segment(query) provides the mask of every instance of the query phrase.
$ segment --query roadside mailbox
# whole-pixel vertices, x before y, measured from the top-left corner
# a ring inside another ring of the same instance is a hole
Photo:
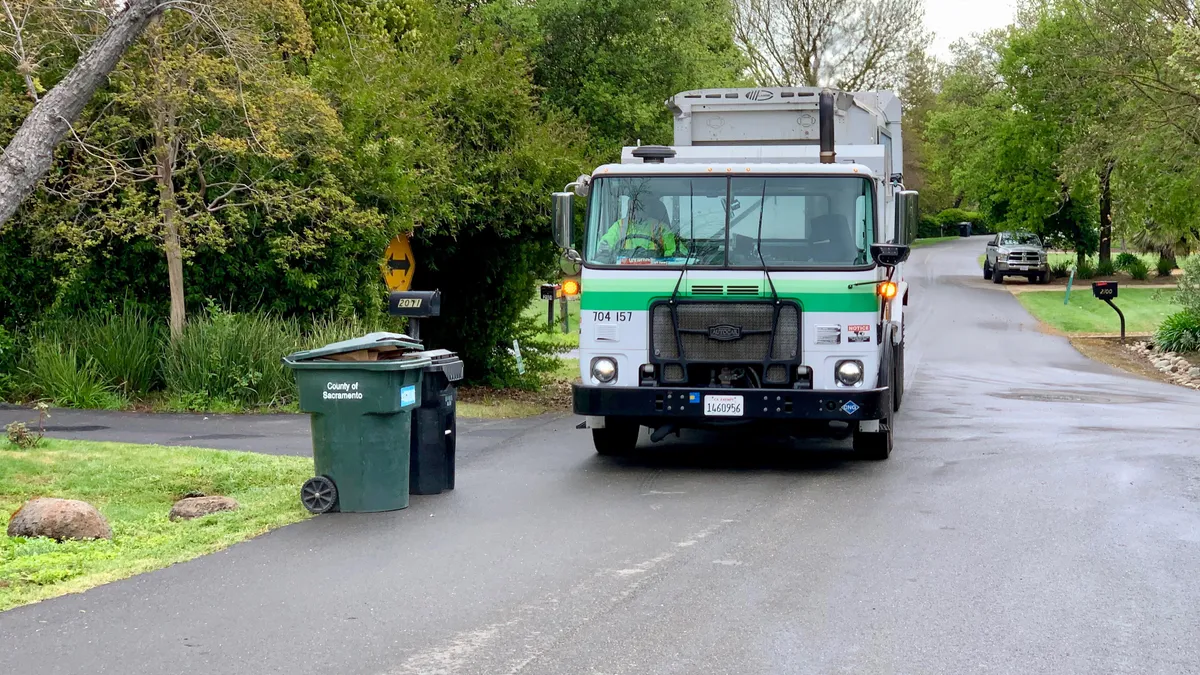
[[[1121,343],[1125,344],[1125,334],[1126,332],[1124,315],[1118,307],[1113,303],[1113,299],[1118,297],[1119,286],[1118,282],[1112,281],[1100,281],[1092,283],[1093,296],[1105,302],[1116,311],[1120,319],[1121,329]]]
[[[553,329],[554,324],[554,302],[560,295],[562,290],[560,285],[555,283],[545,283],[540,286],[540,299],[547,301],[547,330]]]
[[[1093,282],[1092,287],[1093,293],[1096,298],[1103,300],[1114,299],[1118,297],[1119,283],[1114,281],[1101,281],[1097,282]]]

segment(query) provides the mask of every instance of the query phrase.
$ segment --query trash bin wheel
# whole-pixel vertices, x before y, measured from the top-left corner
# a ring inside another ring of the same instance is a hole
[[[332,480],[324,476],[317,476],[306,481],[301,489],[301,501],[305,508],[313,514],[322,514],[330,511],[337,505],[338,499],[337,489]]]

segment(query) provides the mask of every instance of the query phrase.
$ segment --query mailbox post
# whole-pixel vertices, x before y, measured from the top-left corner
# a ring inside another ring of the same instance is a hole
[[[547,332],[552,331],[554,326],[554,301],[559,294],[560,288],[560,284],[548,283],[540,285],[540,298],[547,301]]]
[[[1093,282],[1092,287],[1093,293],[1095,297],[1104,301],[1117,312],[1120,319],[1121,331],[1121,343],[1125,344],[1125,335],[1126,331],[1124,314],[1121,311],[1112,301],[1118,297],[1119,283],[1114,281],[1102,281],[1100,282]]]

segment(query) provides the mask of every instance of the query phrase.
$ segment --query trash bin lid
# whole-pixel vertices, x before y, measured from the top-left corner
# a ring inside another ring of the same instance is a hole
[[[293,363],[320,360],[331,360],[337,362],[371,363],[379,361],[378,355],[393,352],[418,352],[423,350],[423,345],[408,335],[388,332],[375,332],[356,338],[333,343],[319,348],[297,352],[285,357],[285,362]],[[428,359],[418,355],[415,360],[429,361]],[[364,358],[352,358],[359,354]]]

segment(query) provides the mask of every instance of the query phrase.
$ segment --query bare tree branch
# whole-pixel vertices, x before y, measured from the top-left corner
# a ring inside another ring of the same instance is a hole
[[[128,0],[123,10],[116,16],[102,36],[84,53],[67,75],[36,104],[8,145],[0,162],[0,224],[6,222],[17,210],[22,202],[33,190],[52,165],[54,150],[71,129],[71,125],[115,67],[124,51],[140,36],[152,18],[162,11],[161,0]]]
[[[837,86],[847,89],[876,88],[896,85],[901,76],[907,55],[925,42],[927,35],[923,27],[923,1],[917,0],[735,0],[735,39],[750,61],[752,74],[760,84],[776,85]]]

